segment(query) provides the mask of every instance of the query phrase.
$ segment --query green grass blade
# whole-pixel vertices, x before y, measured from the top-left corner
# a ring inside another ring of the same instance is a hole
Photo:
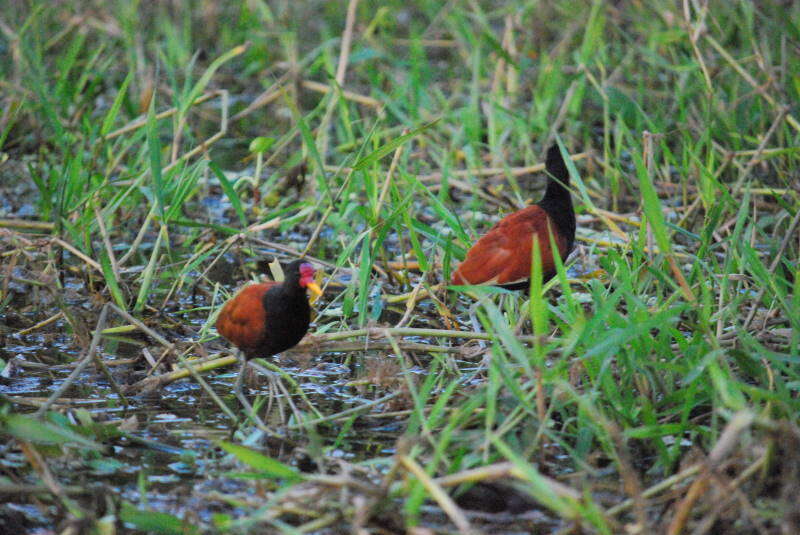
[[[126,95],[129,84],[133,78],[134,72],[132,71],[127,75],[119,89],[113,103],[103,120],[100,131],[100,136],[106,136],[110,131],[113,126]]]
[[[406,134],[400,136],[383,145],[377,149],[358,160],[352,168],[356,171],[360,171],[370,166],[392,152],[398,147],[419,134],[430,128],[439,122],[440,118],[434,120],[421,126]]]
[[[162,177],[161,150],[161,145],[159,140],[158,125],[155,112],[155,98],[153,98],[150,103],[147,116],[146,128],[147,144],[149,152],[149,168],[153,181],[153,192],[155,197],[157,208],[157,212],[163,221],[165,207],[164,204],[164,185]]]
[[[238,460],[254,469],[263,475],[267,477],[278,479],[285,479],[292,482],[300,481],[304,478],[297,470],[289,466],[274,459],[261,454],[249,448],[233,443],[223,441],[218,444],[221,448],[235,456]]]
[[[221,168],[215,162],[211,161],[209,163],[209,167],[218,179],[223,191],[233,207],[236,213],[242,228],[246,228],[248,225],[246,216],[239,196],[235,190],[232,183],[227,178]]]

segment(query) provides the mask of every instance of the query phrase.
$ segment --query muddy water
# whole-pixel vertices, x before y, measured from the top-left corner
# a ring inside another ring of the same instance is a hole
[[[219,511],[237,515],[235,508],[203,497],[220,493],[235,496],[253,491],[250,483],[227,476],[228,471],[241,471],[243,466],[224,462],[225,455],[217,445],[222,439],[247,444],[270,456],[303,469],[315,471],[318,466],[293,445],[312,450],[318,441],[326,460],[369,461],[381,472],[388,466],[398,439],[406,430],[410,400],[401,395],[389,405],[375,408],[376,412],[398,411],[397,416],[378,417],[362,416],[347,427],[346,420],[315,425],[313,441],[306,429],[285,428],[294,421],[291,403],[307,417],[314,417],[299,394],[274,389],[274,381],[263,378],[246,383],[245,391],[252,401],[261,396],[267,399],[260,415],[268,425],[280,430],[287,441],[269,439],[249,425],[240,426],[230,420],[196,381],[187,378],[164,386],[151,393],[129,394],[126,406],[101,372],[91,364],[63,395],[57,409],[77,423],[83,410],[94,421],[124,428],[126,437],[98,441],[111,448],[101,454],[84,455],[81,460],[55,461],[51,467],[60,484],[89,490],[89,497],[81,493],[81,502],[87,509],[97,511],[99,497],[111,495],[154,511],[168,512],[182,517],[189,511],[205,524]],[[11,300],[0,327],[0,358],[12,364],[12,376],[0,379],[0,392],[16,402],[15,411],[31,412],[60,386],[84,354],[97,320],[97,303],[90,298],[103,288],[93,288],[70,268],[65,269],[61,305],[43,287],[53,282],[42,275],[44,264],[18,266],[9,285]],[[400,367],[396,356],[383,351],[279,356],[270,360],[296,382],[309,402],[323,415],[331,415],[358,406],[404,388],[403,369],[417,382],[425,380],[430,356],[413,354],[411,363]],[[156,317],[146,317],[147,324],[175,343],[196,341],[208,315],[210,288],[184,287],[177,302],[171,303]],[[118,384],[128,385],[142,379],[150,367],[141,356],[145,348],[157,357],[161,349],[145,336],[134,335],[104,337],[98,351]],[[244,414],[231,391],[239,369],[237,365],[203,375],[207,383],[238,416]],[[232,290],[242,279],[242,259],[226,255],[207,276]],[[48,526],[58,514],[31,506],[32,501],[21,496],[7,504],[23,514],[29,526]],[[432,301],[423,301],[414,308],[414,327],[444,328]],[[17,483],[35,483],[39,481],[20,456],[0,445],[0,463],[15,462],[24,476]],[[478,383],[476,360],[463,360],[456,354],[449,359],[463,374],[464,388]],[[405,305],[384,305],[377,320],[382,324],[394,324],[403,316]],[[25,334],[17,334],[58,313],[63,306],[74,316],[72,324],[62,318]],[[341,320],[335,309],[319,304],[318,326]],[[232,348],[221,340],[203,344],[209,355],[228,354]],[[424,510],[432,526],[449,523],[436,507]],[[551,520],[542,515],[523,521],[552,528]],[[287,240],[303,246],[307,233],[293,233]],[[391,293],[407,292],[411,288],[385,288]],[[66,265],[81,265],[66,253]],[[259,249],[260,255],[269,256],[277,251]],[[108,326],[124,323],[115,317]],[[225,205],[216,216],[231,211]],[[471,328],[466,317],[461,318],[464,327]],[[408,338],[421,344],[431,340]]]

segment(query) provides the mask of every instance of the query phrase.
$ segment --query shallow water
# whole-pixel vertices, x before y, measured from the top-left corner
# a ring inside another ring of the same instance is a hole
[[[293,391],[289,380],[281,379],[285,389],[276,388],[275,378],[260,376],[245,384],[245,393],[252,402],[264,397],[259,416],[283,438],[269,438],[249,425],[241,426],[231,420],[194,379],[183,379],[158,388],[155,392],[128,394],[126,406],[103,374],[90,364],[57,402],[56,408],[77,424],[82,410],[95,422],[125,427],[125,437],[97,441],[111,448],[101,454],[80,454],[69,467],[56,464],[52,467],[61,485],[95,488],[148,509],[183,516],[188,514],[207,524],[220,511],[237,516],[243,514],[218,496],[243,497],[253,493],[253,485],[227,473],[244,469],[219,449],[219,441],[238,442],[303,470],[321,470],[316,461],[359,463],[365,460],[375,476],[386,472],[397,449],[397,441],[406,431],[412,400],[404,393],[406,377],[420,384],[428,374],[429,354],[409,354],[403,364],[390,350],[305,354],[292,353],[267,359],[297,383],[303,395]],[[72,324],[62,318],[26,334],[17,334],[62,311],[54,300],[30,282],[41,279],[41,265],[18,266],[9,285],[16,321],[10,313],[5,316],[6,332],[0,358],[14,363],[12,376],[0,379],[0,392],[16,401],[21,412],[33,411],[66,379],[86,351],[97,321],[99,303],[90,297],[103,288],[90,289],[85,273],[77,277],[69,267],[82,265],[67,252],[62,306],[74,317]],[[242,267],[249,259],[230,252],[221,256],[203,280],[198,272],[189,273],[190,280],[156,313],[143,314],[144,322],[174,344],[198,342],[208,320],[214,283],[233,291],[244,278]],[[151,366],[141,357],[146,349],[157,359],[163,349],[141,332],[103,336],[98,351],[118,385],[130,385],[144,378]],[[208,385],[239,418],[245,414],[231,391],[240,366],[236,365],[203,374]],[[315,307],[317,315],[310,332],[354,327],[341,324],[341,301],[332,290]],[[296,409],[306,419],[316,418],[308,402],[324,417],[366,404],[394,392],[401,392],[395,399],[361,412],[358,418],[319,423],[308,429],[298,424]],[[467,359],[455,352],[447,357],[448,366],[457,368],[462,389],[482,384],[480,357]],[[414,327],[445,328],[433,302],[426,299],[416,304],[411,321]],[[199,200],[200,208],[216,222],[224,224],[231,218],[230,204],[220,196],[208,195]],[[379,325],[395,325],[405,313],[405,304],[374,306],[378,299],[369,305]],[[32,526],[47,526],[46,514],[32,510],[27,499],[10,500],[9,506],[24,514]],[[207,338],[202,347],[211,356],[229,355],[233,349],[224,341]],[[311,230],[302,228],[280,238],[281,243],[303,247]],[[546,515],[506,519],[523,525],[554,526]],[[392,287],[384,281],[383,288],[394,295],[412,290],[419,275],[412,274],[405,287]],[[449,523],[436,507],[425,509],[431,526]],[[253,250],[262,257],[285,254],[262,246]],[[390,236],[383,246],[399,255],[399,242]],[[145,266],[125,268],[124,277],[137,277]],[[111,313],[106,328],[128,323]],[[467,330],[472,327],[465,313],[454,319]],[[336,281],[348,285],[350,272],[337,273]],[[406,337],[408,342],[431,343],[426,337]],[[153,241],[146,240],[139,250],[148,255]],[[122,254],[130,245],[118,241],[114,250]],[[8,462],[10,451],[0,451],[0,459]],[[28,472],[29,483],[37,482],[34,472]],[[579,275],[583,268],[573,268],[569,276]],[[158,305],[164,297],[153,297],[151,304]],[[304,450],[314,451],[315,461]],[[553,473],[564,469],[551,465]]]

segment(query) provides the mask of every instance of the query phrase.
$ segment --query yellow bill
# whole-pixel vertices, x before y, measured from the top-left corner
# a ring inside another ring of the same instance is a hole
[[[319,285],[315,282],[310,282],[306,284],[306,288],[310,290],[313,295],[309,302],[314,303],[323,293]]]

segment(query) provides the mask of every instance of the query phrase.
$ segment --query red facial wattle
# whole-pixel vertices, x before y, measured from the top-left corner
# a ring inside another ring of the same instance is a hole
[[[314,282],[315,270],[312,265],[308,263],[304,263],[299,267],[300,275],[300,282],[301,286],[305,287],[309,282]]]
[[[300,280],[299,282],[301,286],[310,290],[318,296],[322,294],[321,290],[315,281],[315,275],[316,271],[312,265],[308,263],[301,264],[299,269],[300,273]]]

